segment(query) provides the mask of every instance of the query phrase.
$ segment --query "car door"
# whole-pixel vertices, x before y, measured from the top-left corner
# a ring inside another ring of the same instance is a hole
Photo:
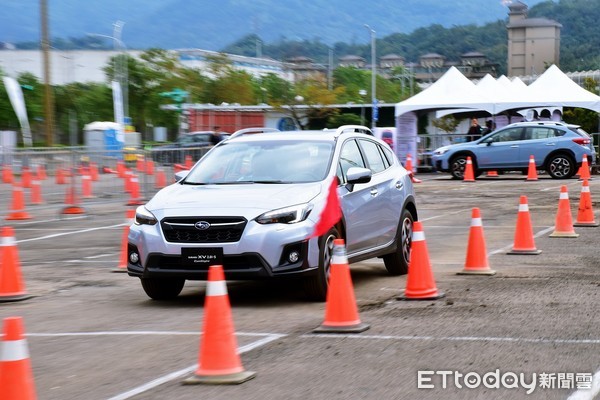
[[[523,132],[523,127],[511,127],[498,131],[480,143],[484,145],[477,149],[477,163],[480,168],[511,168],[518,164],[519,160],[519,149],[522,142],[521,140]]]
[[[559,137],[563,132],[552,127],[540,126],[533,126],[525,128],[524,140],[523,140],[519,149],[519,165],[523,167],[527,167],[529,162],[530,156],[533,155],[537,166],[541,166],[548,154],[558,147],[558,141]]]
[[[398,226],[402,209],[403,199],[398,197],[403,197],[403,187],[397,185],[401,182],[401,176],[399,176],[390,168],[390,164],[388,160],[384,155],[380,144],[368,139],[360,139],[358,142],[367,162],[367,167],[372,171],[371,188],[372,202],[374,207],[377,211],[373,217],[377,222],[375,229],[378,245],[388,244],[394,239]]]
[[[348,190],[346,177],[349,168],[354,167],[367,168],[367,164],[356,139],[347,139],[342,145],[338,161],[338,178],[341,184],[339,193],[346,226],[346,246],[348,253],[358,252],[375,247],[378,242],[378,225],[380,221],[379,210],[380,204],[372,199],[378,195],[377,186],[378,178],[367,183],[353,185],[352,191]]]

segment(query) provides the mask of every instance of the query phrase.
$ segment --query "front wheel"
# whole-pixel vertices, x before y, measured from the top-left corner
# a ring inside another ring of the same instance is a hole
[[[324,235],[319,238],[319,263],[316,275],[306,278],[304,284],[305,294],[311,299],[315,301],[325,301],[327,293],[330,274],[331,262],[334,245],[334,240],[340,238],[340,235],[337,228],[333,227]]]
[[[405,209],[402,214],[398,229],[396,240],[396,251],[387,255],[383,256],[383,261],[388,272],[392,275],[402,275],[408,273],[408,268],[412,238],[413,226],[414,219],[411,213]]]
[[[155,300],[167,300],[176,298],[180,293],[184,287],[185,281],[184,279],[176,278],[140,278],[142,286],[146,294],[151,298]]]
[[[546,169],[548,173],[552,178],[557,179],[567,179],[572,177],[576,172],[576,165],[574,160],[570,156],[563,154],[555,154],[549,158],[546,165]]]
[[[467,163],[467,155],[458,155],[453,158],[450,162],[450,172],[453,178],[456,179],[463,180],[466,167]],[[471,156],[472,162],[472,166],[475,177],[481,175],[482,171],[477,169],[475,160]]]

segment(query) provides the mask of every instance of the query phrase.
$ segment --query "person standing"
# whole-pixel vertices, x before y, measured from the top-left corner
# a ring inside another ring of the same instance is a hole
[[[472,141],[476,140],[480,138],[482,133],[482,129],[477,119],[476,118],[472,118],[470,127],[467,134],[468,135],[467,140],[468,141]]]

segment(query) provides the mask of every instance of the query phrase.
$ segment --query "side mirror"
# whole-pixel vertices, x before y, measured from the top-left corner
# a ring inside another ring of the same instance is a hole
[[[371,181],[372,175],[372,171],[369,169],[358,167],[350,167],[347,172],[347,184],[346,186],[349,191],[353,191],[353,188],[355,184],[367,183]]]
[[[176,182],[178,182],[185,178],[189,173],[191,171],[187,170],[183,170],[176,173],[175,174],[175,178]]]

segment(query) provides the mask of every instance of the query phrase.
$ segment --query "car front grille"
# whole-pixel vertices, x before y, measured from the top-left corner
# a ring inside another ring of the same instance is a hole
[[[235,242],[239,241],[247,222],[246,218],[240,217],[170,217],[161,220],[161,228],[165,237],[168,242],[186,243],[218,243]],[[203,226],[207,226],[205,229],[199,229]]]

